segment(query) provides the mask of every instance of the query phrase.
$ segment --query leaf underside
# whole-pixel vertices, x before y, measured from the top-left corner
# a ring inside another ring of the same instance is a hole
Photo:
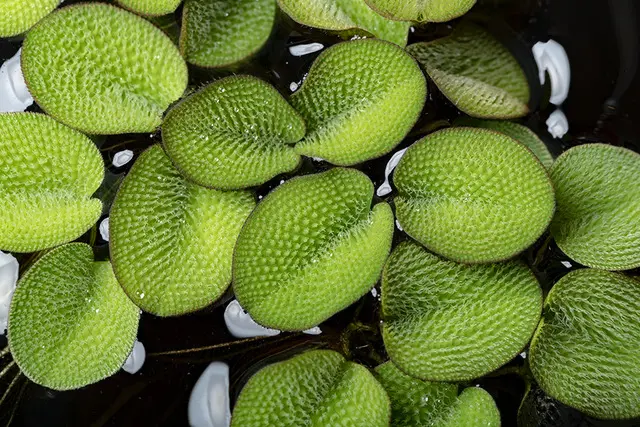
[[[139,310],[127,297],[118,284],[109,262],[94,262],[92,248],[86,244],[73,243],[53,249],[33,265],[21,279],[14,294],[9,315],[9,343],[12,355],[23,373],[35,383],[57,390],[75,389],[102,380],[119,370],[132,349],[137,333],[139,317]]]
[[[413,376],[432,381],[461,381],[476,378],[495,370],[519,353],[529,340],[539,320],[542,302],[541,290],[535,277],[524,264],[517,262],[477,265],[466,265],[444,260],[430,253],[415,243],[406,242],[395,248],[387,262],[382,278],[382,330],[385,347],[392,361],[405,372]]]
[[[640,354],[640,329],[636,327],[640,314],[640,282],[621,274],[592,269],[583,269],[569,273],[553,286],[545,302],[543,319],[535,334],[530,346],[530,366],[535,378],[545,392],[565,404],[574,407],[591,416],[609,419],[640,417]]]
[[[120,187],[111,211],[110,222],[110,250],[115,272],[123,288],[136,305],[148,312],[162,316],[177,315],[198,310],[214,302],[227,288],[230,282],[233,248],[241,226],[255,205],[253,195],[248,192],[224,192],[205,188],[189,182],[182,177],[159,146],[153,146],[140,156]]]
[[[370,7],[382,15],[395,20],[406,21],[429,22],[445,22],[461,16],[471,9],[477,0],[369,0],[365,0]]]
[[[553,188],[545,169],[530,150],[510,137],[490,130],[469,128],[450,128],[429,135],[411,146],[401,160],[394,174],[394,183],[400,193],[395,199],[397,219],[408,234],[434,252],[453,260],[472,263],[500,261],[512,257],[534,243],[546,229],[552,218],[555,206]]]
[[[18,35],[27,31],[40,20],[53,11],[60,4],[59,0],[3,0],[2,5],[2,12],[0,15],[0,37],[10,37]]]
[[[180,4],[182,0],[117,0],[118,4],[127,9],[136,13],[149,16],[157,16],[166,15],[174,12]]]
[[[336,168],[323,173],[295,178],[282,185],[265,197],[247,221],[240,235],[235,251],[233,278],[235,294],[241,304],[257,322],[264,326],[284,330],[303,330],[317,325],[363,296],[377,281],[390,248],[393,231],[393,214],[388,204],[380,203],[371,209],[373,186],[367,176],[356,170]]]

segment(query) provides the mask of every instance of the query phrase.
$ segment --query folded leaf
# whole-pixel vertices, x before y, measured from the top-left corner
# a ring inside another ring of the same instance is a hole
[[[593,417],[611,419],[640,417],[640,352],[640,330],[637,326],[640,318],[640,282],[621,274],[589,269],[572,271],[555,284],[545,300],[543,318],[530,345],[530,367],[535,378],[545,392],[565,404],[576,408]]]
[[[403,371],[413,376],[432,381],[465,381],[485,375],[509,361],[525,347],[539,321],[542,303],[542,294],[538,282],[527,266],[519,262],[478,265],[459,264],[439,258],[413,242],[405,242],[396,247],[388,260],[383,273],[381,293],[383,323],[382,330],[385,347],[392,361]]]
[[[317,350],[303,353],[288,360],[267,366],[251,377],[240,393],[233,412],[231,426],[236,427],[308,426],[313,427],[339,426],[346,427],[388,427],[390,414],[389,400],[383,388],[374,377],[364,366],[346,361],[342,355],[330,350]]]
[[[117,3],[123,7],[133,12],[149,16],[157,16],[166,15],[174,12],[182,1],[180,0],[117,0]]]
[[[162,127],[162,134],[167,153],[174,163],[187,178],[201,185],[223,189],[241,188],[262,184],[281,173],[293,171],[300,162],[300,156],[294,152],[292,145],[306,134],[304,121],[274,88],[258,79],[250,76],[234,76],[219,80],[183,101],[168,113]]]
[[[460,396],[458,392],[459,386],[455,384],[439,382],[427,382],[409,376],[402,372],[391,362],[386,362],[375,369],[379,381],[387,392],[391,401],[391,427],[419,427],[426,426],[449,427],[500,427],[500,414],[491,395],[481,388],[471,387],[464,389]]]
[[[364,0],[278,0],[279,7],[292,18],[300,24],[315,28],[341,32],[371,34],[381,39],[397,44],[402,47],[406,46],[410,24],[390,20],[379,15],[368,7]]]
[[[511,258],[535,242],[546,229],[553,215],[555,206],[553,188],[545,169],[530,150],[510,137],[493,131],[468,128],[451,128],[431,134],[410,147],[401,160],[394,174],[394,183],[400,193],[395,200],[398,221],[407,233],[429,249],[452,260],[471,263],[490,262]]]
[[[118,284],[109,262],[95,262],[91,247],[81,243],[72,243],[54,249],[37,261],[24,275],[17,286],[10,309],[8,335],[12,356],[24,374],[35,383],[57,390],[75,389],[102,380],[118,371],[131,351],[137,334],[139,315],[139,310],[127,297]]]
[[[404,139],[419,117],[426,99],[426,81],[416,62],[400,48],[392,44],[373,39],[365,39],[341,43],[325,51],[317,58],[301,88],[291,98],[292,105],[300,112],[307,124],[308,136],[295,146],[298,153],[307,156],[321,158],[338,165],[352,165],[386,154]]]
[[[572,259],[586,266],[610,270],[624,270],[640,267],[640,155],[624,148],[601,144],[588,144],[572,148],[559,157],[551,170],[551,178],[556,189],[558,209],[551,225],[551,232],[559,247]]]
[[[91,197],[100,185],[104,177],[104,165],[101,155],[92,141],[80,133],[69,128],[42,114],[22,113],[0,114],[0,249],[16,252],[30,252],[42,250],[74,240],[83,234],[95,224],[101,214],[102,204],[100,200]]]
[[[18,35],[27,31],[40,20],[53,11],[59,4],[60,0],[2,0],[2,12],[0,15],[0,37],[10,37]]]
[[[274,25],[276,13],[276,0],[186,0],[183,15],[182,30],[180,40],[180,49],[188,62],[203,67],[222,67],[232,65],[245,59],[258,52],[267,41]]]
[[[463,15],[472,8],[477,0],[375,0],[365,0],[370,7],[382,15],[394,20],[426,22],[443,22],[448,21]]]
[[[417,43],[407,47],[407,51],[417,59],[440,90],[455,106],[472,117],[509,119],[525,116],[529,111],[527,104],[530,98],[528,81],[518,62],[504,46],[483,29],[473,24],[463,23],[457,27],[450,36],[430,42]]]
[[[115,272],[123,288],[136,305],[148,312],[162,316],[177,315],[198,310],[210,304],[223,294],[230,282],[233,249],[242,224],[255,206],[254,198],[250,192],[224,192],[205,188],[186,181],[175,168],[159,146],[153,146],[140,156],[120,187],[110,214],[110,248]]]
[[[22,68],[28,88],[40,107],[59,121],[87,133],[98,134],[112,134],[138,132],[150,132],[160,125],[164,111],[183,94],[187,84],[187,67],[177,49],[163,32],[141,17],[116,7],[100,3],[88,3],[62,8],[47,17],[29,32],[23,45]]]
[[[363,296],[377,281],[390,248],[394,225],[392,211],[386,203],[380,203],[371,209],[374,187],[367,176],[356,170],[336,168],[323,173],[295,178],[282,185],[265,197],[244,225],[235,250],[233,280],[235,294],[240,303],[259,324],[273,329],[288,330],[303,330],[317,325]]]

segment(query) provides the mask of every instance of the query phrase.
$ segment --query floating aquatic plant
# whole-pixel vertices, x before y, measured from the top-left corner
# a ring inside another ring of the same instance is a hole
[[[182,0],[116,0],[121,6],[133,12],[150,16],[158,16],[173,13],[178,7]]]
[[[426,99],[426,81],[415,61],[401,49],[393,44],[377,40],[368,39],[341,43],[330,48],[321,54],[314,63],[303,85],[291,98],[291,103],[307,122],[307,136],[296,145],[296,152],[302,155],[324,159],[336,165],[353,165],[388,153],[405,137],[418,119]]]
[[[470,387],[465,389],[460,393],[458,384],[439,382],[427,382],[409,376],[403,372],[391,362],[387,362],[375,368],[376,377],[383,386],[388,394],[391,401],[391,427],[414,427],[427,426],[450,427],[500,427],[500,414],[491,395],[482,388]]]
[[[177,49],[163,32],[139,16],[109,5],[98,3],[89,3],[62,8],[48,16],[29,32],[24,42],[22,56],[22,69],[29,90],[40,107],[59,121],[84,132],[92,134],[108,134],[150,132],[160,125],[164,111],[183,94],[187,84],[187,68]]]
[[[530,349],[531,371],[542,388],[551,396],[594,417],[612,419],[640,417],[640,353],[640,330],[637,326],[640,315],[640,281],[620,274],[591,269],[583,269],[569,273],[554,285],[545,301],[543,318],[532,340]]]
[[[49,248],[74,240],[88,230],[101,217],[102,201],[91,197],[100,185],[104,176],[104,164],[100,154],[93,142],[83,135],[42,114],[24,113],[0,114],[0,249],[18,252],[31,252]]]
[[[457,27],[450,36],[430,42],[422,42],[408,46],[407,51],[417,59],[440,90],[458,108],[472,117],[505,119],[521,117],[530,112],[527,105],[530,96],[527,78],[516,60],[506,48],[488,32],[475,24],[463,23]]]
[[[276,13],[276,0],[186,0],[183,15],[182,27],[180,39],[180,49],[188,62],[203,67],[223,67],[238,63],[256,53],[267,41],[274,25]]]
[[[0,15],[0,37],[9,37],[18,35],[27,31],[40,20],[53,11],[59,4],[60,0],[3,0],[2,5],[2,12]]]
[[[394,174],[394,182],[400,193],[395,200],[398,221],[407,233],[431,250],[452,260],[471,263],[499,261],[510,258],[534,243],[546,229],[554,213],[554,191],[545,169],[530,150],[510,137],[493,131],[469,128],[451,128],[431,134],[410,147],[401,160]]]
[[[13,298],[9,316],[8,337],[12,355],[23,373],[31,380],[41,385],[58,390],[74,389],[96,382],[111,375],[120,368],[131,351],[136,337],[140,311],[127,297],[118,284],[108,261],[95,262],[91,246],[79,243],[71,243],[52,250],[36,262],[21,278]]]
[[[308,351],[285,361],[267,366],[251,377],[241,392],[233,412],[231,427],[303,426],[385,427],[389,425],[390,413],[389,398],[381,385],[365,367],[347,360],[337,352],[326,350]]]
[[[145,311],[162,316],[177,315],[201,309],[216,300],[228,288],[231,278],[231,264],[234,245],[243,223],[256,204],[250,191],[226,192],[204,188],[188,181],[175,169],[161,147],[153,146],[140,156],[120,187],[110,213],[110,249],[116,275],[120,283],[133,302]]]
[[[273,329],[290,330],[303,330],[317,325],[363,296],[377,281],[390,248],[393,231],[393,214],[388,204],[379,202],[371,209],[374,188],[368,177],[357,170],[336,168],[323,173],[295,178],[280,186],[261,201],[242,229],[235,250],[233,273],[234,291],[239,302],[259,324]]]
[[[406,46],[410,24],[391,20],[381,16],[368,7],[364,0],[278,0],[279,7],[293,19],[301,24],[311,27],[338,32],[348,35],[358,34],[363,35],[372,35],[381,39],[397,44],[402,47]]]
[[[168,113],[162,127],[162,134],[167,153],[183,174],[193,181],[201,185],[223,189],[242,188],[261,184],[281,173],[293,171],[300,164],[300,156],[293,150],[293,144],[305,136],[305,122],[274,88],[260,80],[250,76],[235,76],[218,80],[180,103]]]
[[[551,232],[559,247],[572,259],[584,265],[610,270],[625,270],[640,266],[640,155],[627,149],[603,144],[589,144],[572,148],[559,157],[551,170],[551,176],[556,189],[558,209],[551,226]]]
[[[463,15],[472,8],[477,0],[370,0],[365,0],[369,6],[384,16],[394,20],[426,22],[441,22],[448,21]]]
[[[414,243],[401,243],[394,250],[386,264],[382,279],[382,330],[385,347],[393,363],[412,376],[434,381],[463,381],[482,376],[500,367],[521,352],[531,337],[540,317],[542,302],[542,293],[537,281],[527,266],[517,261],[496,264],[464,265],[442,259]]]

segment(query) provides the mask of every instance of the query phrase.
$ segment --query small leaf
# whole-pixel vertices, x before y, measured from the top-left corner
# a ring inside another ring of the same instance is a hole
[[[187,67],[177,49],[163,32],[141,17],[116,7],[99,3],[87,3],[63,8],[48,16],[29,32],[23,45],[22,67],[28,88],[40,107],[59,121],[87,133],[96,134],[112,134],[142,132],[150,132],[160,125],[164,111],[183,94],[187,84]]]
[[[250,192],[225,192],[204,188],[186,181],[173,166],[160,146],[153,146],[139,157],[119,189],[110,214],[110,247],[115,272],[122,286],[134,303],[147,312],[162,316],[178,315],[200,309],[210,304],[223,294],[230,282],[233,248],[243,223],[256,204]]]
[[[74,240],[83,234],[95,224],[101,214],[102,204],[99,200],[91,197],[101,184],[104,176],[104,163],[98,150],[90,139],[42,114],[22,113],[0,114],[0,249],[16,252],[33,252],[49,248]]]
[[[364,366],[346,361],[342,355],[330,350],[317,350],[303,353],[288,360],[267,366],[251,377],[240,393],[233,412],[231,427],[307,426],[382,427],[388,426],[390,414],[389,400],[383,388],[374,377]]]
[[[551,233],[561,250],[574,260],[586,266],[610,270],[624,270],[640,267],[640,155],[624,148],[601,144],[588,144],[575,147],[567,151],[557,159],[551,170],[551,178],[556,189],[558,209],[551,225]]]
[[[235,250],[234,267],[234,291],[239,302],[259,324],[273,329],[288,330],[303,330],[317,325],[363,296],[377,281],[390,248],[394,225],[392,211],[386,203],[380,203],[371,209],[374,188],[367,176],[357,170],[336,168],[323,173],[295,178],[282,185],[265,197],[244,225]]]
[[[640,330],[637,326],[640,315],[640,282],[620,274],[591,269],[582,269],[569,273],[557,282],[548,295],[544,305],[544,315],[531,343],[530,352],[531,371],[543,390],[552,397],[593,417],[611,419],[640,417],[640,352]]]
[[[294,20],[303,25],[326,30],[351,33],[360,31],[364,35],[371,34],[381,39],[397,44],[402,47],[406,46],[410,23],[396,22],[382,17],[369,8],[364,0],[278,0],[279,7]]]
[[[182,0],[116,0],[119,5],[133,12],[148,16],[160,16],[173,13],[178,7]]]
[[[403,371],[418,378],[434,381],[462,381],[480,377],[500,367],[520,352],[528,342],[540,318],[542,295],[538,282],[527,266],[519,262],[477,265],[466,265],[444,260],[428,252],[415,243],[404,242],[395,248],[383,271],[381,294],[383,323],[382,330],[385,347],[392,361]]]
[[[390,427],[415,427],[426,426],[449,427],[500,427],[500,414],[491,395],[481,388],[472,387],[464,389],[458,396],[458,384],[438,382],[427,382],[409,376],[402,372],[391,362],[386,362],[375,369],[379,381],[387,392],[391,401],[392,414]]]
[[[516,140],[530,149],[547,170],[550,168],[554,160],[545,143],[539,138],[537,134],[525,126],[515,123],[507,121],[485,120],[469,118],[462,118],[455,121],[456,126],[463,126],[483,128],[498,131]]]
[[[127,297],[118,284],[109,262],[94,262],[92,248],[83,243],[71,243],[54,249],[45,255],[32,266],[21,279],[12,300],[9,316],[8,337],[12,355],[23,373],[35,383],[57,390],[75,389],[102,380],[118,371],[131,351],[136,338],[139,319],[139,310]]]
[[[301,161],[291,145],[302,138],[305,133],[305,122],[274,88],[258,79],[248,76],[224,78],[207,86],[202,90],[183,101],[168,113],[162,127],[163,140],[168,154],[174,163],[187,178],[201,185],[223,189],[241,188],[262,184],[279,174],[293,171]]]
[[[470,263],[492,262],[511,258],[535,242],[546,229],[554,213],[554,191],[546,171],[530,150],[506,135],[483,129],[451,128],[430,134],[410,147],[401,160],[395,172],[394,182],[400,194],[395,199],[397,218],[404,230],[412,237],[434,252],[453,260]]]
[[[461,16],[470,10],[476,2],[476,0],[373,0],[365,0],[370,7],[382,15],[395,20],[406,21],[429,22],[445,22]]]
[[[188,62],[203,67],[223,67],[237,63],[249,57],[259,51],[267,41],[274,25],[277,7],[276,0],[186,0],[183,15],[183,22],[179,48]]]
[[[43,18],[54,10],[59,4],[60,0],[2,0],[2,12],[0,15],[0,37],[12,37],[25,32]]]
[[[472,117],[509,119],[525,116],[529,111],[527,104],[530,96],[528,81],[518,62],[504,46],[487,32],[474,24],[464,23],[456,28],[452,35],[430,42],[417,43],[407,47],[407,51],[419,61],[433,81],[447,98],[458,108]]]
[[[373,39],[365,39],[341,43],[326,50],[317,58],[301,88],[291,98],[292,105],[300,112],[307,124],[308,134],[295,148],[298,153],[307,156],[321,158],[338,165],[352,165],[387,154],[405,137],[418,119],[426,99],[426,81],[416,62],[401,49],[393,44]]]

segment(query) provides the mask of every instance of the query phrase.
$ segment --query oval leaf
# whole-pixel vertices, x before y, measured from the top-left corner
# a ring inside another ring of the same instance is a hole
[[[559,247],[572,259],[584,265],[610,270],[625,270],[640,266],[640,155],[624,148],[601,144],[589,144],[572,148],[558,158],[551,171],[551,177],[556,189],[558,209],[551,225],[551,232]]]
[[[141,17],[121,9],[101,3],[89,3],[62,8],[47,17],[29,32],[23,46],[22,67],[28,88],[40,107],[59,121],[85,132],[95,134],[112,134],[136,132],[150,132],[160,125],[164,111],[183,94],[187,84],[187,69],[184,61],[171,41],[163,32]]]
[[[234,291],[239,302],[259,324],[273,329],[288,330],[303,330],[317,325],[363,296],[377,281],[390,248],[394,225],[392,211],[387,203],[380,203],[371,209],[374,187],[367,176],[356,170],[338,168],[319,174],[295,178],[279,187],[263,199],[242,229],[235,251],[234,266]]]
[[[188,62],[203,67],[222,67],[232,65],[245,59],[258,52],[267,41],[274,25],[276,13],[276,0],[186,0],[183,15],[183,20],[180,41],[180,49]]]
[[[139,157],[118,191],[110,216],[110,249],[116,275],[129,297],[143,310],[161,316],[177,315],[197,310],[209,305],[225,292],[230,282],[233,248],[243,223],[256,204],[250,192],[225,192],[204,188],[186,181],[173,166],[159,146],[153,146]]]
[[[484,129],[452,128],[431,134],[409,147],[395,171],[394,182],[400,194],[395,200],[398,221],[407,233],[434,252],[453,260],[472,263],[499,261],[510,258],[534,243],[546,229],[554,213],[554,191],[544,167],[526,147],[506,135]]]
[[[382,15],[395,20],[406,21],[429,22],[445,22],[461,16],[470,10],[476,2],[476,0],[430,0],[426,1],[422,0],[365,0],[370,7]]]
[[[60,0],[2,0],[2,12],[0,15],[0,37],[10,37],[18,35],[27,31],[35,24],[54,10],[59,4]]]
[[[432,381],[459,381],[477,378],[498,368],[518,354],[528,342],[540,318],[542,294],[536,278],[524,264],[517,262],[480,265],[466,265],[444,260],[428,252],[417,244],[404,242],[392,252],[383,272],[381,294],[383,323],[382,332],[386,349],[392,361],[405,372],[413,376]]]
[[[180,4],[182,0],[117,0],[117,3],[123,7],[133,12],[149,16],[157,16],[166,15],[174,12]]]
[[[545,302],[543,320],[538,327],[530,346],[530,366],[535,378],[546,393],[562,402],[594,417],[611,419],[640,417],[640,352],[640,330],[637,326],[640,318],[640,282],[620,274],[590,269],[584,269],[570,272],[554,285]]]
[[[30,252],[42,250],[74,240],[87,231],[100,217],[102,209],[101,200],[90,198],[100,185],[104,177],[104,163],[96,146],[85,136],[42,114],[22,113],[0,114],[0,249],[16,252]]]
[[[162,134],[167,153],[178,168],[186,177],[201,185],[223,189],[241,188],[262,184],[279,174],[292,171],[299,165],[300,158],[291,145],[302,138],[305,133],[305,122],[274,88],[258,79],[248,76],[225,78],[207,86],[201,91],[184,100],[168,113],[162,127]]]
[[[405,137],[418,119],[426,99],[426,81],[416,62],[400,48],[392,44],[372,39],[366,39],[341,43],[326,50],[315,61],[301,89],[292,95],[291,102],[307,122],[308,135],[295,147],[298,154],[321,158],[338,165],[352,165],[387,154]]]
[[[120,369],[133,347],[137,333],[139,318],[139,310],[127,297],[118,284],[109,262],[95,262],[91,247],[81,243],[72,243],[54,249],[37,261],[20,280],[13,298],[9,315],[8,337],[12,355],[22,372],[35,383],[57,390],[75,389],[96,382],[113,374]]]
[[[525,126],[515,123],[507,121],[487,120],[468,118],[463,118],[455,121],[457,126],[463,126],[483,128],[500,132],[516,140],[530,149],[547,170],[550,168],[554,160],[545,143],[539,138],[537,134]]]
[[[458,396],[459,385],[455,384],[439,382],[427,382],[409,376],[402,372],[391,362],[386,362],[375,369],[379,381],[387,392],[391,401],[391,427],[415,427],[426,426],[449,427],[500,427],[500,414],[491,395],[481,388],[472,387],[464,389]]]
[[[240,393],[232,417],[231,427],[317,426],[368,427],[385,427],[389,425],[390,409],[389,400],[383,388],[374,377],[364,366],[346,361],[342,355],[330,350],[317,350],[307,352],[285,361],[267,366],[251,377]]]
[[[406,46],[410,24],[387,19],[379,15],[368,7],[364,0],[278,0],[279,7],[294,20],[299,23],[310,27],[339,32],[371,34],[381,39],[397,44],[402,47]]]
[[[417,43],[407,47],[407,51],[417,59],[440,90],[456,107],[471,116],[481,118],[496,118],[507,119],[525,116],[529,111],[527,104],[530,96],[528,81],[518,62],[504,46],[483,29],[473,24],[465,23],[458,26],[450,36],[430,42]]]

